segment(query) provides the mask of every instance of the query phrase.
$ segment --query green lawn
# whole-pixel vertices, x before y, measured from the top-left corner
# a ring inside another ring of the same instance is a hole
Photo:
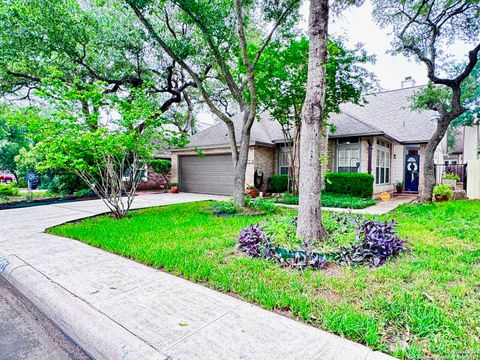
[[[88,219],[79,223],[70,223],[48,230],[54,234],[67,236],[165,270],[222,291],[236,293],[242,298],[259,304],[266,309],[273,309],[292,315],[306,322],[396,356],[415,359],[435,355],[443,355],[447,359],[457,359],[451,352],[470,351],[474,354],[480,354],[480,202],[461,201],[427,205],[404,205],[388,217],[397,220],[400,236],[408,240],[410,251],[376,269],[334,266],[322,271],[297,271],[278,267],[275,263],[260,259],[252,259],[238,253],[235,248],[238,230],[261,219],[254,217],[237,217],[217,218],[208,213],[209,204],[204,202],[153,208],[132,212],[130,218],[118,221],[106,216]]]

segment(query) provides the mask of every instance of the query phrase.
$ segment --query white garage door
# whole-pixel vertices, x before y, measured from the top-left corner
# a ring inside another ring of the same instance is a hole
[[[233,187],[234,169],[231,154],[223,154],[219,155],[207,155],[202,158],[198,156],[179,156],[180,172],[180,187],[181,191],[186,192],[225,195],[232,195],[233,191]]]

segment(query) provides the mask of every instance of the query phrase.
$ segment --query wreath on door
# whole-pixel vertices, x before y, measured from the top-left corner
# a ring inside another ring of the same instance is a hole
[[[407,165],[407,169],[410,174],[411,178],[411,182],[413,182],[415,179],[415,175],[418,174],[418,166],[416,162],[411,162]]]

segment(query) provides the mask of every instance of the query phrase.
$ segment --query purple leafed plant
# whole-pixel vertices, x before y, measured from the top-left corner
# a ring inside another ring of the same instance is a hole
[[[382,265],[389,257],[397,255],[406,250],[405,241],[398,237],[394,228],[395,224],[393,220],[389,223],[372,220],[365,220],[357,229],[357,243],[347,247],[342,247],[335,255],[335,259],[338,263],[346,265],[361,264],[367,264],[374,267]]]
[[[238,249],[247,254],[254,257],[265,257],[269,258],[273,257],[274,250],[272,249],[271,242],[268,236],[259,225],[251,225],[251,226],[240,231],[240,235],[238,241]]]

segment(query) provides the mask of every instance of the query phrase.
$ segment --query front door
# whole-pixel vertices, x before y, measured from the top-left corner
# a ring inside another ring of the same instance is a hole
[[[420,165],[419,160],[419,155],[407,155],[405,164],[405,191],[414,192],[418,192],[419,184],[419,173]]]

